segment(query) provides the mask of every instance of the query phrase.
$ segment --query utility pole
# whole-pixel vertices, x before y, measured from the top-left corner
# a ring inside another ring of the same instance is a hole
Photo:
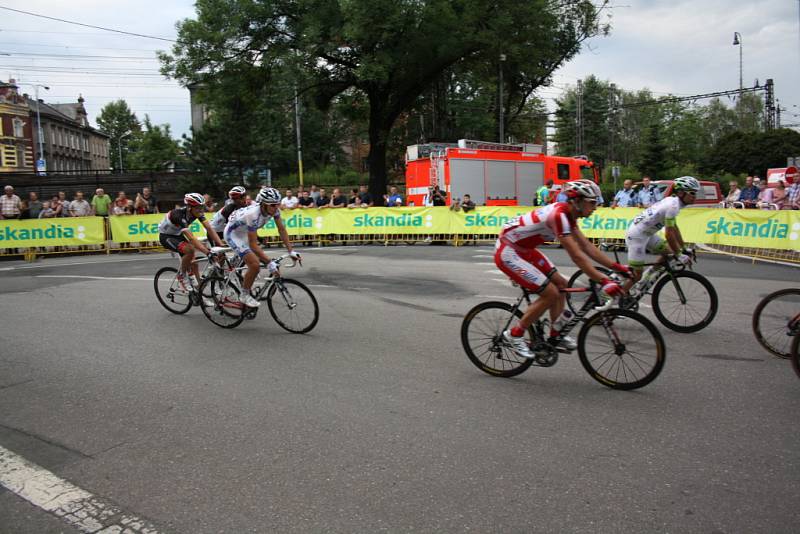
[[[583,87],[582,80],[578,80],[577,84],[576,101],[576,155],[581,155],[584,150],[584,128],[583,121],[584,123],[583,110]]]
[[[774,84],[773,79],[767,79],[765,90],[766,94],[765,99],[765,131],[769,131],[775,128],[775,111],[774,88]]]
[[[304,185],[302,151],[301,138],[301,128],[299,106],[299,100],[297,90],[295,86],[295,111],[296,127],[297,147],[299,178],[299,184],[301,187]]]

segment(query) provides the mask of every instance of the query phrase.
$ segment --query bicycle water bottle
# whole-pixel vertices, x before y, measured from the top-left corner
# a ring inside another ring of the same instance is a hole
[[[565,325],[572,319],[573,315],[571,311],[565,308],[562,313],[553,323],[551,327],[551,333],[558,334]]]

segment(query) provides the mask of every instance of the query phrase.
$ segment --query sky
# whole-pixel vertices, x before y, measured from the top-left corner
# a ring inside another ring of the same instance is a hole
[[[552,86],[542,88],[538,93],[554,109],[554,100],[577,81],[591,74],[627,90],[650,89],[657,96],[687,96],[739,88],[739,46],[732,45],[734,32],[741,33],[744,87],[753,87],[756,79],[763,85],[767,78],[774,79],[776,96],[782,109],[781,123],[800,124],[800,45],[800,0],[612,0],[612,8],[605,12],[612,29],[609,35],[588,40],[579,54],[555,73]],[[142,121],[146,113],[155,124],[169,124],[175,138],[190,131],[189,93],[176,82],[160,76],[156,50],[170,50],[171,42],[109,32],[8,11],[5,7],[91,25],[175,40],[177,21],[194,16],[193,0],[69,0],[0,0],[0,80],[16,79],[18,83],[47,85],[50,91],[40,90],[39,97],[50,103],[75,102],[82,93],[91,122],[106,103],[123,98]],[[22,84],[21,90],[33,94],[34,87]]]

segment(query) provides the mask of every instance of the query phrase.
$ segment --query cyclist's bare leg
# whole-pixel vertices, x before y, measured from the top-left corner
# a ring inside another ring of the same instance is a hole
[[[249,292],[260,270],[260,263],[258,258],[255,253],[249,252],[243,258],[244,262],[247,266],[247,269],[243,279],[243,288],[248,292]]]
[[[538,295],[538,297],[527,309],[519,321],[518,326],[523,332],[548,309],[561,304],[563,310],[564,303],[561,294],[555,284],[549,282]],[[558,317],[560,313],[554,316],[551,310],[551,317]]]
[[[183,273],[189,273],[192,269],[192,263],[194,259],[194,247],[186,243],[183,248],[183,253],[181,257],[180,270]]]

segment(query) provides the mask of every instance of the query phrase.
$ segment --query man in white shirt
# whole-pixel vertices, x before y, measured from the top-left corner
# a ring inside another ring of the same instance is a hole
[[[280,205],[280,209],[285,209],[289,210],[297,208],[299,199],[293,195],[292,189],[286,189],[286,195],[281,201]]]
[[[89,216],[91,213],[91,206],[84,198],[83,192],[76,192],[74,199],[69,205],[69,210],[70,216],[75,217],[80,217]]]

